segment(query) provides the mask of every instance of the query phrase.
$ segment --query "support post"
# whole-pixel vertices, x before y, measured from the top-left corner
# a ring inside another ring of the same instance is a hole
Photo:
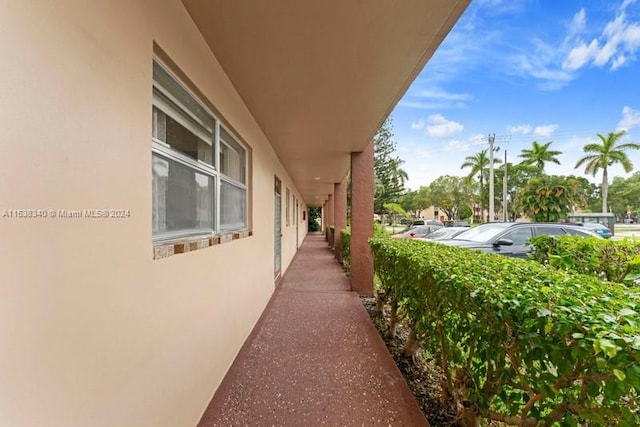
[[[374,179],[374,145],[373,140],[363,152],[351,153],[351,271],[350,275],[351,289],[361,295],[373,296],[373,278],[374,274],[372,254],[367,241],[373,234]]]
[[[336,259],[342,264],[341,230],[347,226],[347,182],[346,177],[339,183],[334,184],[334,212],[335,222],[334,251]]]
[[[327,219],[328,209],[327,202],[323,202],[321,214],[322,216],[321,225],[321,231],[325,237],[325,238],[328,242],[328,238],[327,223],[328,223]]]
[[[328,227],[334,227],[334,231],[335,233],[335,227],[334,204],[334,195],[330,194],[328,198],[328,203],[327,201],[328,209]],[[329,228],[328,235],[328,244],[331,249],[334,245],[334,233],[333,234]]]

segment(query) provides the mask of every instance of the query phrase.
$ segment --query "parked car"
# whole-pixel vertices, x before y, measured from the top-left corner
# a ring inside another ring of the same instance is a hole
[[[447,227],[470,227],[470,225],[468,221],[464,220],[446,220],[448,221],[444,221],[444,226]]]
[[[433,225],[437,226],[444,227],[444,223],[438,220],[433,220],[417,219],[419,220],[414,220],[411,224],[411,226],[428,225]]]
[[[440,225],[433,224],[431,225],[423,225],[415,227],[403,232],[394,235],[391,237],[398,238],[420,238],[424,237],[428,235],[434,231],[444,227]]]
[[[438,229],[429,234],[421,239],[428,240],[443,240],[450,239],[465,231],[469,230],[469,227],[459,226],[461,227],[446,227]]]
[[[437,220],[431,220],[420,219],[416,220],[410,221],[410,224],[408,225],[397,233],[397,234],[401,234],[419,226],[429,225],[437,227],[444,227],[444,225],[441,221]]]
[[[602,224],[593,222],[580,222],[575,224],[584,227],[592,231],[597,234],[606,239],[611,238],[613,234],[609,228]]]
[[[480,250],[487,252],[513,257],[525,258],[533,251],[528,239],[534,236],[546,235],[559,236],[567,234],[580,236],[601,238],[599,235],[582,226],[572,224],[550,223],[524,223],[502,222],[500,223],[489,223],[468,229],[451,239],[437,241],[442,244]]]

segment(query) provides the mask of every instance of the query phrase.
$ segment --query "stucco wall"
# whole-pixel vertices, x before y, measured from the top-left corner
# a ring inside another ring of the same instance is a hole
[[[46,1],[11,0],[0,2],[0,133],[0,210],[32,208],[62,210],[115,208],[131,211],[128,219],[50,218],[0,218],[0,426],[194,426],[273,292],[273,180],[276,173],[286,186],[295,190],[274,152],[178,0]],[[252,202],[253,236],[202,250],[153,261],[151,225],[151,90],[154,41],[164,50],[253,149]],[[283,220],[283,270],[295,254],[295,226],[286,227]],[[300,242],[306,233],[306,222],[299,224]]]

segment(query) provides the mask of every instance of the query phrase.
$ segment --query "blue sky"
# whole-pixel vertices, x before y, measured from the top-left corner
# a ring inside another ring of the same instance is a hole
[[[545,166],[548,173],[583,175],[584,169],[573,169],[585,143],[597,141],[596,134],[626,129],[625,141],[640,142],[640,0],[472,0],[472,3],[393,111],[393,127],[398,155],[405,161],[403,168],[409,175],[408,188],[416,189],[445,174],[464,176],[469,172],[460,168],[465,158],[487,147],[487,134],[495,133],[501,156],[507,151],[509,161],[519,162],[518,154],[535,140],[542,143],[553,141],[550,148],[564,152],[559,158],[562,164]],[[640,170],[640,151],[628,154],[636,170]],[[610,176],[629,176],[618,165],[610,169]],[[599,175],[589,180],[600,183]]]

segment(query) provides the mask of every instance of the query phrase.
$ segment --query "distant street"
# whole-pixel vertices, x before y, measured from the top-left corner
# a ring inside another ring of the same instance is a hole
[[[616,224],[614,230],[614,234],[613,239],[619,240],[625,237],[635,237],[640,238],[640,224],[633,224],[629,225],[625,224]]]

